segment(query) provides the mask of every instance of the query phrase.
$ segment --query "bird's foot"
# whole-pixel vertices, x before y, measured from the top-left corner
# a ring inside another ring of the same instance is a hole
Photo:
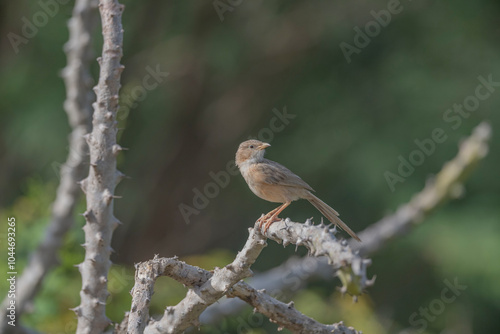
[[[282,218],[276,217],[270,217],[267,221],[264,227],[264,233],[266,233],[271,225],[276,222],[278,222],[282,220]]]
[[[262,227],[266,222],[267,224],[267,222],[271,216],[272,215],[267,214],[266,215],[262,215],[257,221],[258,224],[259,222],[259,228],[262,229]]]

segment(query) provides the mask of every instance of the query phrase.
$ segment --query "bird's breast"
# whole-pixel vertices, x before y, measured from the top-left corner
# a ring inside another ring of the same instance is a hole
[[[271,184],[263,182],[262,181],[263,178],[255,173],[259,173],[256,169],[252,169],[252,165],[243,165],[240,167],[240,171],[252,192],[259,197],[270,202],[283,203],[296,200],[300,198],[296,193],[297,189],[277,184]]]

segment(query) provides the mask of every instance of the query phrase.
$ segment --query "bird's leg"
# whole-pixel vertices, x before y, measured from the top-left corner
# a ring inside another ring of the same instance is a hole
[[[257,220],[258,223],[259,221],[259,228],[262,228],[262,225],[283,205],[281,205],[279,206]]]
[[[278,217],[278,216],[285,208],[291,204],[291,202],[287,202],[285,203],[279,207],[277,209],[267,221],[264,227],[264,234],[268,230],[271,224],[275,222],[280,220]]]

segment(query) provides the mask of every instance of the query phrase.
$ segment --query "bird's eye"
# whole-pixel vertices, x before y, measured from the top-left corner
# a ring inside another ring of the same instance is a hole
[[[253,149],[254,147],[254,145],[250,145],[249,148]]]

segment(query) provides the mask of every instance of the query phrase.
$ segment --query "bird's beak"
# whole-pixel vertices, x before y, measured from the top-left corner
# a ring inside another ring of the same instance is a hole
[[[271,145],[267,143],[264,143],[260,145],[256,148],[259,150],[263,150],[266,149],[266,148],[271,146]]]

